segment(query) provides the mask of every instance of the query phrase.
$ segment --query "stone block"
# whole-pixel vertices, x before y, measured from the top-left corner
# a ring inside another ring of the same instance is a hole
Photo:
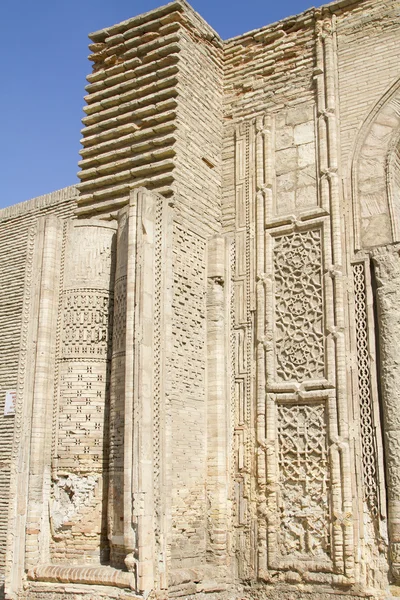
[[[293,171],[297,168],[297,149],[295,147],[276,151],[275,162],[276,174],[279,175]]]
[[[293,126],[285,126],[283,127],[277,128],[275,142],[276,150],[280,150],[294,146]]]
[[[315,125],[313,120],[308,122],[297,125],[293,128],[294,136],[294,143],[297,145],[302,145],[311,143],[314,143],[315,135]]]
[[[298,165],[300,169],[311,165],[315,164],[316,160],[315,147],[315,142],[308,143],[298,146]]]

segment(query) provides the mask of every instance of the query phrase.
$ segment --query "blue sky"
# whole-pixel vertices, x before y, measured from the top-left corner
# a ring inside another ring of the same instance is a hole
[[[80,135],[85,79],[92,67],[88,59],[88,33],[109,26],[166,3],[162,0],[0,0],[0,20],[3,24],[0,39],[0,52],[2,59],[2,91],[0,95],[1,161],[1,183],[0,208],[77,183],[77,177],[80,143]],[[191,4],[215,29],[225,39],[265,25],[290,15],[299,13],[322,2],[314,0],[192,0]]]

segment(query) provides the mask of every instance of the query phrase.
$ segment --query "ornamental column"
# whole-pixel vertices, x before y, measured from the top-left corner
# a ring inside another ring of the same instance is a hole
[[[400,356],[399,352],[400,338],[400,245],[382,247],[374,250],[372,254],[376,275],[380,354],[380,375],[382,399],[387,486],[388,506],[388,519],[391,565],[392,573],[396,581],[400,581]]]

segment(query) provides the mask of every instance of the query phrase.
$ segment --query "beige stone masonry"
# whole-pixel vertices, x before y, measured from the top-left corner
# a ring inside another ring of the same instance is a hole
[[[393,575],[398,583],[400,576],[400,559],[399,555],[400,541],[400,491],[398,483],[399,461],[399,441],[400,431],[398,415],[398,352],[399,326],[398,303],[400,268],[399,245],[376,249],[373,253],[373,259],[376,270],[377,300],[378,314],[380,327],[379,332],[381,359],[381,373],[382,405],[384,432],[388,503],[388,520],[391,558]]]
[[[218,113],[221,101],[221,43],[216,33],[184,1],[177,1],[111,28],[91,34],[93,70],[87,90],[83,135],[83,145],[79,189],[80,193],[78,215],[115,210],[127,203],[130,189],[145,186],[167,196],[179,192],[186,196],[185,190],[188,180],[184,167],[190,168],[190,161],[196,149],[196,168],[202,176],[193,179],[197,190],[202,190],[201,182],[209,179],[210,169],[201,159],[211,161],[218,187],[219,137],[215,129],[222,126]],[[207,157],[204,150],[196,148],[197,136],[188,157],[184,157],[183,147],[187,147],[187,127],[194,129],[201,111],[208,111],[203,123],[213,118],[215,123],[210,130],[200,134],[208,144],[212,154]],[[207,63],[206,53],[210,53],[210,102],[205,102],[201,91],[194,92]],[[193,69],[202,70],[198,77],[192,78]],[[185,185],[181,186],[180,171],[185,179]],[[182,203],[183,210],[188,201],[184,198]],[[189,79],[185,73],[186,69],[190,69]],[[200,53],[197,61],[194,55]]]
[[[400,85],[398,0],[339,0],[225,41],[184,0],[179,0],[90,35],[92,73],[88,77],[78,186],[0,212],[0,411],[7,397],[7,415],[0,414],[0,596],[3,541],[7,529],[6,600],[382,600],[398,595],[400,581],[399,360]],[[16,391],[16,416],[8,413],[9,400]]]
[[[19,346],[23,347],[23,339],[21,335],[21,325],[28,316],[23,310],[24,287],[29,284],[28,267],[26,283],[25,282],[25,268],[32,258],[30,253],[32,240],[30,242],[28,233],[30,226],[34,225],[41,216],[55,214],[62,218],[71,217],[74,211],[77,192],[73,186],[5,209],[0,210],[0,242],[1,254],[0,263],[1,279],[0,294],[1,300],[0,321],[2,334],[1,343],[0,379],[2,392],[0,398],[0,565],[0,590],[4,566],[6,537],[8,526],[8,505],[10,489],[10,464],[12,457],[12,442],[15,416],[4,414],[5,391],[17,389]]]
[[[208,561],[216,565],[226,565],[229,551],[228,540],[228,522],[230,510],[227,501],[229,490],[228,474],[229,464],[228,450],[230,437],[230,416],[228,411],[229,369],[227,334],[229,330],[229,297],[230,291],[229,254],[230,248],[223,236],[210,239],[208,244],[207,295],[207,472],[206,478],[208,507],[207,524],[208,541],[207,546]]]

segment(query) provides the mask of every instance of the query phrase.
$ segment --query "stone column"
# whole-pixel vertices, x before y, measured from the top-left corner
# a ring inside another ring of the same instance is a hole
[[[226,272],[227,255],[225,238],[220,235],[210,239],[208,243],[208,277],[207,300],[207,410],[208,451],[207,468],[208,541],[207,546],[208,561],[218,565],[226,564],[227,554],[227,498],[229,494],[228,481],[228,461],[227,450],[228,446],[227,355],[226,341],[227,329],[227,292],[228,278]]]
[[[116,270],[110,418],[110,447],[109,534],[112,564],[121,568],[123,559],[127,570],[135,574],[137,591],[143,593],[153,588],[162,589],[166,587],[166,560],[164,508],[166,483],[164,473],[165,439],[164,384],[164,348],[168,315],[167,302],[171,261],[169,244],[170,236],[171,213],[168,203],[164,198],[141,188],[132,191],[129,205],[120,211],[118,218],[117,263]]]
[[[154,532],[153,447],[153,363],[154,349],[153,345],[154,291],[154,240],[156,199],[153,195],[142,192],[132,194],[127,214],[126,269],[126,307],[124,379],[125,383],[124,396],[125,400],[124,407],[124,529],[123,533],[125,550],[127,554],[125,561],[128,571],[136,571],[137,589],[143,592],[154,587]]]
[[[376,276],[380,356],[380,375],[382,399],[388,504],[388,521],[391,567],[393,576],[398,583],[400,579],[400,349],[400,245],[380,247],[372,252]]]
[[[58,290],[60,274],[60,252],[62,240],[62,222],[54,216],[39,219],[37,225],[30,230],[27,250],[25,284],[18,381],[17,409],[11,468],[9,519],[9,530],[7,543],[6,586],[8,597],[16,599],[26,568],[42,563],[48,558],[49,526],[47,516],[47,506],[49,494],[50,474],[51,427],[47,427],[51,415],[52,393],[54,388],[55,340],[53,334],[57,320]]]

